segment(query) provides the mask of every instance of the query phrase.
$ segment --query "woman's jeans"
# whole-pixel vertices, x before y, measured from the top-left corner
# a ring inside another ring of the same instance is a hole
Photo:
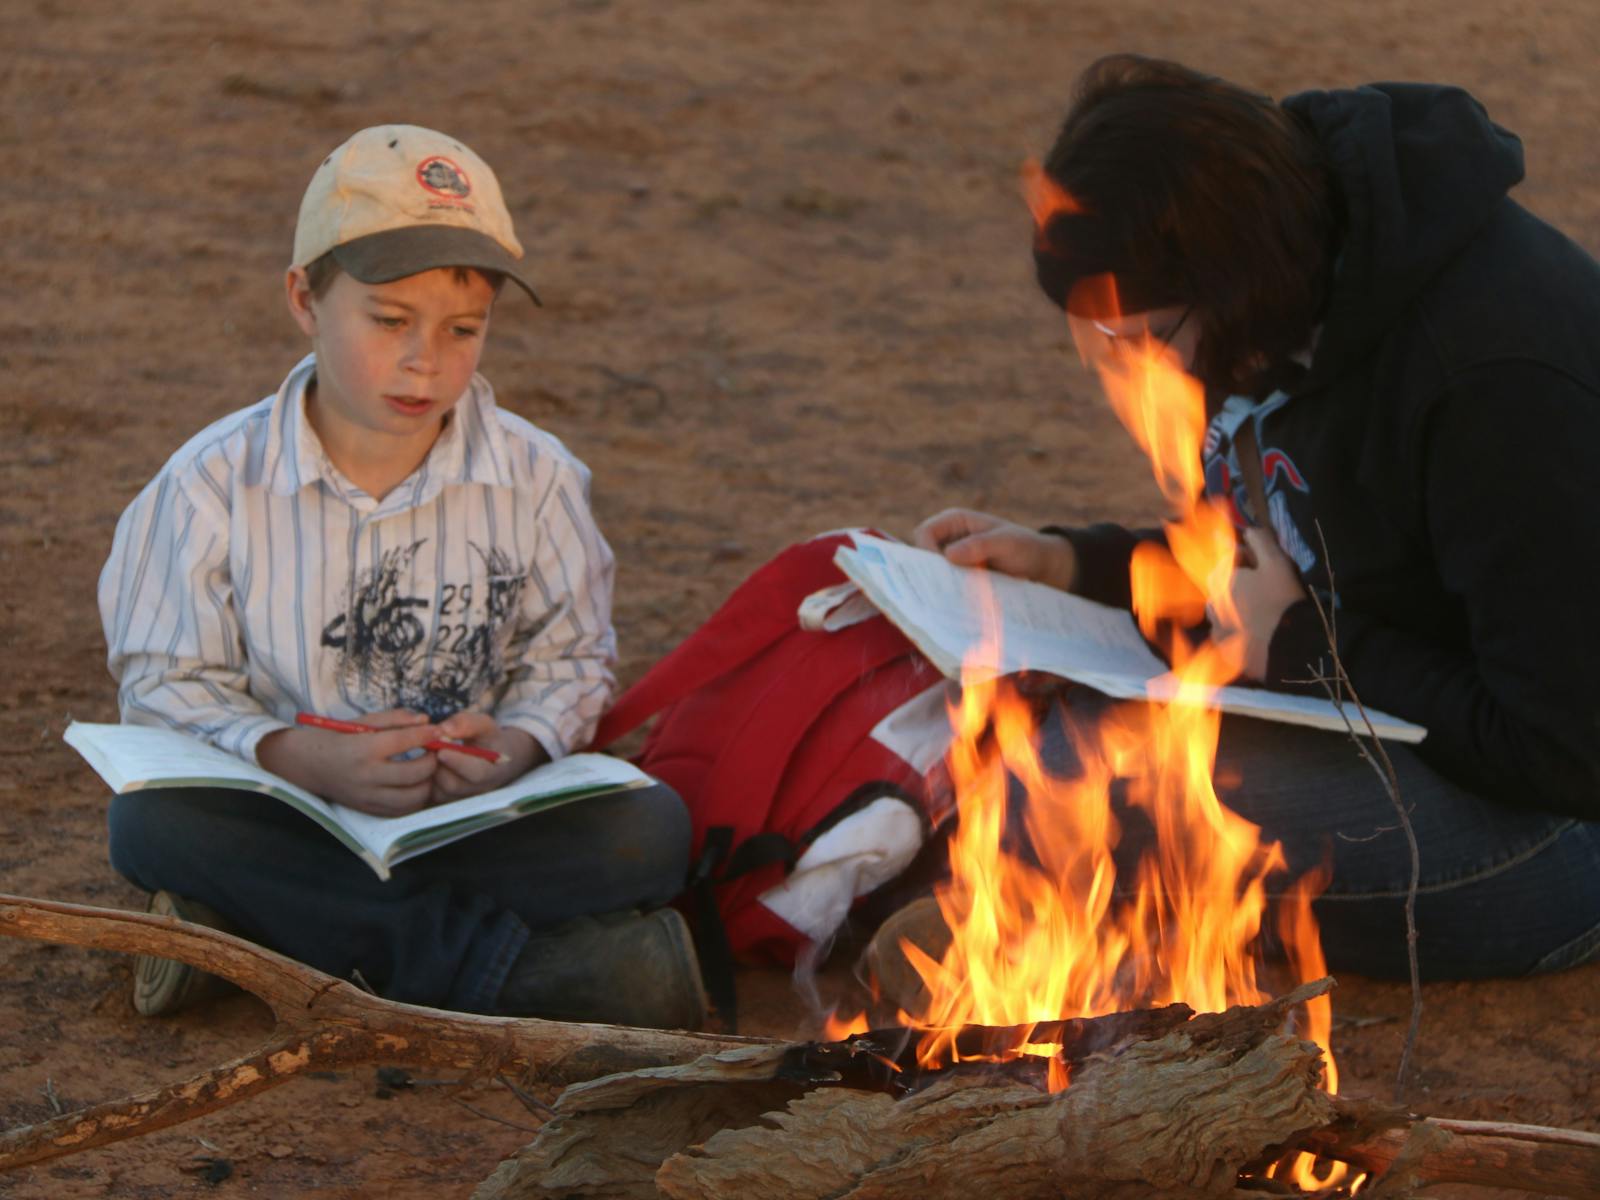
[[[1404,744],[1385,743],[1421,854],[1415,918],[1420,969],[1426,979],[1462,979],[1552,971],[1600,957],[1600,823],[1490,802],[1445,780]],[[1324,862],[1332,868],[1332,879],[1314,907],[1329,968],[1379,978],[1405,978],[1409,973],[1404,909],[1412,870],[1409,847],[1397,811],[1377,775],[1347,735],[1243,717],[1223,717],[1214,776],[1222,803],[1281,843],[1290,869],[1277,890]],[[1080,768],[1071,730],[1091,728],[1109,703],[1101,694],[1079,687],[1069,688],[1043,719],[1040,754],[1051,773],[1070,779]],[[1121,881],[1132,879],[1131,864],[1152,835],[1142,811],[1118,804],[1124,835],[1116,853]],[[1025,800],[1013,782],[1012,817],[1019,815]]]
[[[109,812],[110,862],[127,880],[149,891],[164,889],[210,905],[248,937],[340,979],[359,977],[389,999],[466,1011],[490,1012],[512,963],[533,930],[550,928],[577,917],[666,904],[685,886],[690,835],[688,812],[672,790],[658,786],[584,799],[487,830],[397,864],[387,882],[310,819],[271,797],[230,789],[180,788],[140,791],[114,797]]]

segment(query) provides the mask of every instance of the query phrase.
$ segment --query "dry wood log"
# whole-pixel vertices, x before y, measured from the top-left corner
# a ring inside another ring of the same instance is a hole
[[[732,1052],[682,1067],[632,1073],[568,1088],[537,1140],[481,1186],[475,1200],[522,1200],[566,1196],[637,1200],[660,1197],[969,1196],[984,1188],[1005,1196],[1118,1195],[1127,1180],[1138,1182],[1126,1195],[1228,1195],[1240,1167],[1295,1131],[1324,1126],[1332,1116],[1313,1084],[1321,1069],[1316,1047],[1274,1033],[1289,1008],[1332,985],[1324,981],[1267,1005],[1194,1019],[1172,1031],[1175,1014],[1164,1010],[1073,1023],[1072,1035],[1088,1064],[1069,1090],[1053,1098],[1005,1064],[988,1071],[947,1071],[929,1088],[897,1102],[889,1094],[836,1087],[812,1088],[793,1068],[809,1063],[822,1073],[838,1054]],[[1200,1152],[1173,1132],[1184,1106],[1177,1099],[1185,1069],[1199,1095],[1213,1094],[1211,1121],[1259,1126],[1237,1137],[1215,1128]],[[1090,1126],[1117,1111],[1127,1123],[1142,1104],[1149,1130],[1119,1159],[1112,1144],[1128,1132],[1126,1126],[1097,1137]],[[1092,1191],[1064,1192],[1058,1175],[1069,1154],[1105,1165]],[[1102,1061],[1123,1062],[1129,1078],[1149,1091],[1118,1102]],[[1215,1098],[1220,1063],[1238,1091],[1226,1099]],[[1127,1031],[1103,1061],[1098,1052],[1108,1045],[1096,1029]],[[1186,1179],[1197,1172],[1228,1187],[1199,1191]],[[1180,1165],[1153,1167],[1155,1143]],[[1159,1071],[1144,1059],[1154,1052],[1175,1060]],[[841,1062],[836,1073],[854,1082],[862,1074]],[[1151,1185],[1170,1176],[1178,1181],[1165,1192]]]
[[[481,1185],[473,1200],[542,1200],[569,1196],[600,1200],[845,1197],[855,1200],[936,1199],[980,1194],[1054,1198],[1261,1197],[1268,1181],[1238,1177],[1299,1148],[1311,1150],[1385,1176],[1364,1194],[1394,1200],[1435,1181],[1513,1187],[1555,1195],[1600,1195],[1600,1137],[1573,1131],[1414,1118],[1400,1110],[1325,1096],[1313,1087],[1321,1069],[1315,1048],[1278,1033],[1285,1011],[1308,996],[1303,990],[1266,1005],[1199,1017],[1168,1033],[1135,1019],[1120,1047],[1085,1038],[1104,1050],[1076,1069],[1071,1087],[1053,1098],[1005,1067],[988,1076],[958,1071],[903,1100],[846,1061],[849,1046],[731,1051],[692,1064],[609,1077],[567,1088],[538,1138]],[[804,1078],[783,1078],[799,1063],[822,1075],[830,1063],[851,1087],[814,1087]]]
[[[769,1044],[760,1039],[462,1014],[386,1001],[237,937],[162,916],[0,895],[0,935],[131,953],[150,953],[185,962],[224,977],[268,1003],[279,1023],[271,1040],[250,1054],[180,1082],[0,1134],[0,1170],[11,1169],[178,1124],[259,1093],[311,1070],[345,1069],[370,1062],[461,1071],[465,1080],[511,1073],[526,1082],[569,1083],[636,1068],[689,1061],[713,1051]]]
[[[568,1087],[557,1101],[556,1114],[530,1146],[505,1161],[474,1191],[474,1200],[509,1200],[513,1197],[607,1197],[613,1200],[657,1200],[660,1194],[653,1181],[663,1161],[687,1146],[699,1143],[721,1130],[743,1127],[805,1094],[816,1077],[782,1078],[791,1047],[733,1049],[686,1065],[624,1073]]]
[[[1051,1095],[1013,1084],[993,1088],[967,1079],[937,1085],[904,1101],[814,1091],[774,1118],[779,1128],[756,1126],[721,1134],[664,1162],[655,1179],[661,1193],[676,1200],[843,1198],[871,1200],[914,1195],[921,1200],[963,1200],[977,1194],[1027,1198],[1197,1198],[1233,1196],[1242,1170],[1332,1119],[1331,1104],[1315,1087],[1323,1069],[1317,1047],[1276,1031],[1290,1008],[1331,985],[1324,980],[1268,1004],[1203,1015],[1155,1040],[1142,1040],[1088,1060],[1065,1091]]]

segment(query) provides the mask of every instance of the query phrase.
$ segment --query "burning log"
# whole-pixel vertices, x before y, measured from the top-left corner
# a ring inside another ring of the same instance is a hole
[[[556,1116],[522,1155],[508,1162],[476,1193],[475,1200],[528,1200],[567,1196],[619,1198],[716,1197],[969,1197],[985,1189],[1009,1197],[1229,1196],[1241,1171],[1334,1119],[1331,1102],[1315,1085],[1322,1069],[1317,1047],[1275,1031],[1291,1008],[1332,985],[1324,979],[1268,1004],[1191,1018],[1182,1007],[1068,1022],[1077,1049],[1066,1051],[1073,1084],[1054,1096],[1042,1089],[1045,1059],[1028,1056],[985,1070],[928,1072],[903,1085],[908,1097],[896,1101],[887,1082],[873,1091],[837,1086],[849,1070],[827,1070],[833,1058],[886,1058],[871,1040],[858,1038],[837,1047],[735,1052],[681,1067],[616,1076],[569,1088],[556,1103]]]
[[[1306,1148],[1385,1176],[1370,1195],[1403,1196],[1422,1184],[1445,1180],[1566,1195],[1600,1192],[1600,1137],[1568,1131],[1425,1120],[1328,1096],[1317,1088],[1322,1068],[1317,1047],[1280,1031],[1287,1011],[1330,986],[1323,980],[1266,1004],[1173,1021],[1174,1013],[1118,1015],[1075,1023],[1086,1052],[1071,1054],[1071,1086],[1053,1095],[1043,1090],[1043,1060],[1026,1056],[1003,1064],[918,1073],[888,1054],[876,1035],[820,1046],[748,1048],[707,1057],[692,1064],[615,1076],[569,1087],[536,1141],[484,1182],[473,1200],[659,1200],[804,1200],[810,1198],[961,1200],[974,1195],[1105,1200],[1255,1196],[1294,1189],[1264,1177],[1270,1166]]]
[[[761,1044],[757,1039],[462,1014],[389,1002],[236,937],[162,916],[0,895],[0,935],[173,958],[220,975],[264,1000],[279,1021],[273,1037],[256,1051],[184,1081],[0,1134],[0,1172],[169,1127],[265,1091],[309,1071],[339,1069],[375,1062],[417,1068],[460,1070],[468,1080],[510,1073],[528,1082],[567,1083],[639,1067],[690,1061],[709,1052]]]

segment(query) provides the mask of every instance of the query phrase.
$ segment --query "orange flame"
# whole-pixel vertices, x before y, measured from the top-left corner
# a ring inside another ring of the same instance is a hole
[[[1279,932],[1293,973],[1300,980],[1319,978],[1328,973],[1311,904],[1331,880],[1331,869],[1325,865],[1311,871],[1292,884],[1279,909]],[[1338,1069],[1331,1051],[1332,1008],[1330,996],[1324,994],[1307,1002],[1304,1036],[1324,1050],[1323,1088],[1330,1094],[1338,1093]],[[1303,1190],[1315,1192],[1339,1182],[1349,1171],[1344,1163],[1331,1162],[1319,1172],[1317,1157],[1307,1152],[1296,1156],[1290,1168],[1290,1177]],[[1358,1174],[1350,1181],[1350,1194],[1355,1195],[1365,1180],[1365,1175]]]
[[[1212,780],[1220,717],[1207,703],[1216,688],[1238,676],[1242,655],[1235,639],[1190,646],[1182,637],[1169,637],[1176,699],[1166,705],[1121,705],[1075,746],[1082,769],[1069,781],[1052,775],[1039,756],[1036,712],[1009,682],[970,673],[964,680],[948,765],[961,816],[950,846],[951,879],[935,896],[953,939],[941,962],[904,945],[930,993],[926,1010],[912,1016],[927,1030],[917,1051],[924,1066],[958,1059],[956,1034],[964,1024],[1015,1025],[1180,1001],[1205,1012],[1266,999],[1256,983],[1257,951],[1268,904],[1267,877],[1286,868],[1280,847],[1218,800]],[[1098,371],[1115,410],[1145,450],[1175,517],[1167,526],[1169,551],[1150,546],[1134,557],[1131,579],[1136,613],[1148,636],[1195,623],[1209,606],[1223,613],[1238,546],[1228,511],[1202,497],[1203,392],[1167,347],[1155,339],[1119,336],[1078,350]],[[1300,980],[1321,976],[1324,966],[1310,903],[1328,880],[1317,873],[1299,882],[1278,926]],[[1115,857],[1123,833],[1112,801],[1113,785],[1125,793],[1128,815],[1150,823],[1153,846],[1130,868]],[[1008,785],[1026,792],[1023,820],[1034,857],[1027,861],[1009,851]],[[1331,1010],[1325,997],[1312,1006],[1309,1036],[1326,1050]],[[1318,1182],[1307,1161],[1297,1176],[1314,1186]],[[1065,1069],[1055,1069],[1050,1086],[1066,1086]],[[1050,1053],[1052,1048],[1018,1045],[1014,1052]],[[1327,1085],[1336,1077],[1328,1056]],[[1030,186],[1036,221],[1041,210]]]
[[[1083,211],[1078,202],[1047,173],[1036,159],[1028,158],[1021,168],[1024,196],[1033,218],[1036,230],[1042,231],[1056,215],[1063,213],[1077,213]]]
[[[824,1041],[841,1041],[858,1034],[869,1032],[870,1028],[866,1012],[862,1010],[853,1017],[842,1018],[834,1011],[830,1011],[824,1019],[820,1037]]]

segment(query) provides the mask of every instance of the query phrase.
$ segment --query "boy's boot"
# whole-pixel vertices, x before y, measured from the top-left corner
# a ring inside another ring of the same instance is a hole
[[[879,1000],[916,1016],[926,1010],[929,996],[923,979],[902,948],[902,942],[910,942],[936,962],[941,961],[951,942],[952,935],[934,897],[929,895],[913,901],[891,914],[877,930],[858,960],[854,973],[862,982],[874,987]]]
[[[553,930],[532,935],[514,962],[496,1001],[501,1014],[655,1028],[697,1030],[708,1016],[708,1002],[690,932],[682,915],[674,908],[665,908],[642,914],[631,912],[581,918]]]
[[[227,994],[238,989],[225,980],[188,964],[141,953],[135,957],[133,1003],[139,1013],[146,1016],[166,1015]],[[146,911],[175,918],[228,933],[238,933],[221,915],[202,903],[164,891],[157,891],[151,897]]]

